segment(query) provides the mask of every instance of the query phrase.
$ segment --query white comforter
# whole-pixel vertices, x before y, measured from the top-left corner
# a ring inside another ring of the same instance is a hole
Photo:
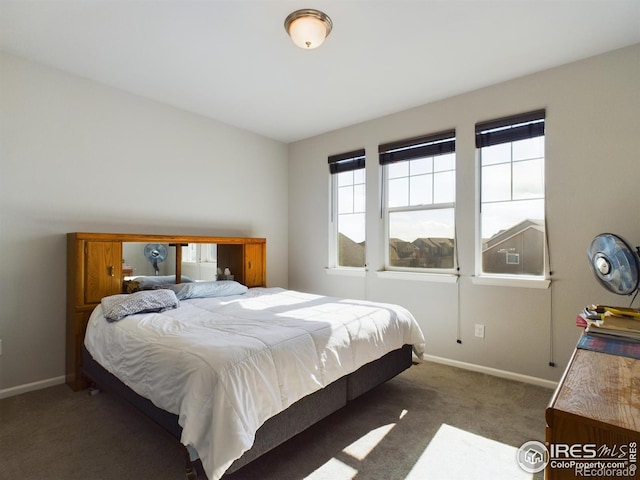
[[[179,308],[161,313],[148,313],[133,315],[114,323],[106,322],[99,305],[91,315],[85,339],[86,348],[99,363],[139,394],[149,399],[157,406],[179,416],[179,423],[183,428],[181,442],[196,449],[209,479],[219,479],[232,463],[252,446],[257,429],[267,420],[300,399],[364,365],[405,344],[412,344],[416,355],[421,359],[424,352],[424,337],[413,316],[404,308],[394,305],[325,297],[276,288],[256,288],[243,295],[181,301]]]

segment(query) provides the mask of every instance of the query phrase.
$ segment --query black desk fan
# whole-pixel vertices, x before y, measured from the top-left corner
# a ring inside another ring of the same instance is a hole
[[[609,233],[602,233],[593,239],[587,251],[591,268],[600,284],[610,291],[620,295],[631,295],[635,293],[632,304],[639,290],[640,276],[640,247],[633,248],[626,240],[617,235]]]

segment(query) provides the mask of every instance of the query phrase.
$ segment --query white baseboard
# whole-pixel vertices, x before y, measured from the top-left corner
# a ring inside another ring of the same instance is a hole
[[[483,366],[425,354],[424,357],[425,360],[491,375],[499,377],[531,384],[551,389],[555,389],[558,383],[553,381]],[[65,376],[60,376],[40,381],[0,390],[0,399],[6,398],[17,395],[65,383]]]
[[[516,373],[464,362],[425,354],[424,357],[425,360],[456,367],[477,372],[526,383],[535,385],[551,389],[555,389],[559,383],[553,381]]]
[[[27,384],[17,386],[5,389],[0,390],[0,399],[1,399],[41,389],[65,383],[65,376],[61,376],[52,378]]]

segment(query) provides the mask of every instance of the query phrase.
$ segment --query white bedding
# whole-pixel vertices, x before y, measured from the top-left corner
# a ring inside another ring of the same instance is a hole
[[[414,352],[421,359],[424,352],[424,337],[413,316],[404,308],[394,305],[325,297],[276,288],[255,288],[243,295],[180,301],[179,308],[163,312],[132,315],[114,323],[107,322],[99,305],[91,316],[85,338],[86,348],[100,364],[139,394],[149,399],[157,406],[179,416],[179,423],[183,428],[181,442],[197,450],[207,475],[212,480],[219,479],[232,463],[252,446],[257,429],[267,420],[301,398],[393,350],[405,344],[413,344]]]

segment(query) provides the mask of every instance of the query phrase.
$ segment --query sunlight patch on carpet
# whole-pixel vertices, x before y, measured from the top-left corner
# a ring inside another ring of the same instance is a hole
[[[335,458],[332,458],[319,468],[315,470],[312,474],[304,478],[304,480],[334,480],[338,479],[345,480],[350,480],[355,478],[359,471],[355,469]]]
[[[386,425],[376,428],[349,445],[343,449],[343,452],[361,461],[365,459],[370,452],[377,446],[390,431],[397,425],[393,422],[392,424]]]
[[[406,478],[408,480],[423,480],[427,477],[431,480],[466,480],[470,478],[481,480],[529,480],[533,478],[532,474],[524,472],[517,464],[517,448],[456,428],[443,423]]]

